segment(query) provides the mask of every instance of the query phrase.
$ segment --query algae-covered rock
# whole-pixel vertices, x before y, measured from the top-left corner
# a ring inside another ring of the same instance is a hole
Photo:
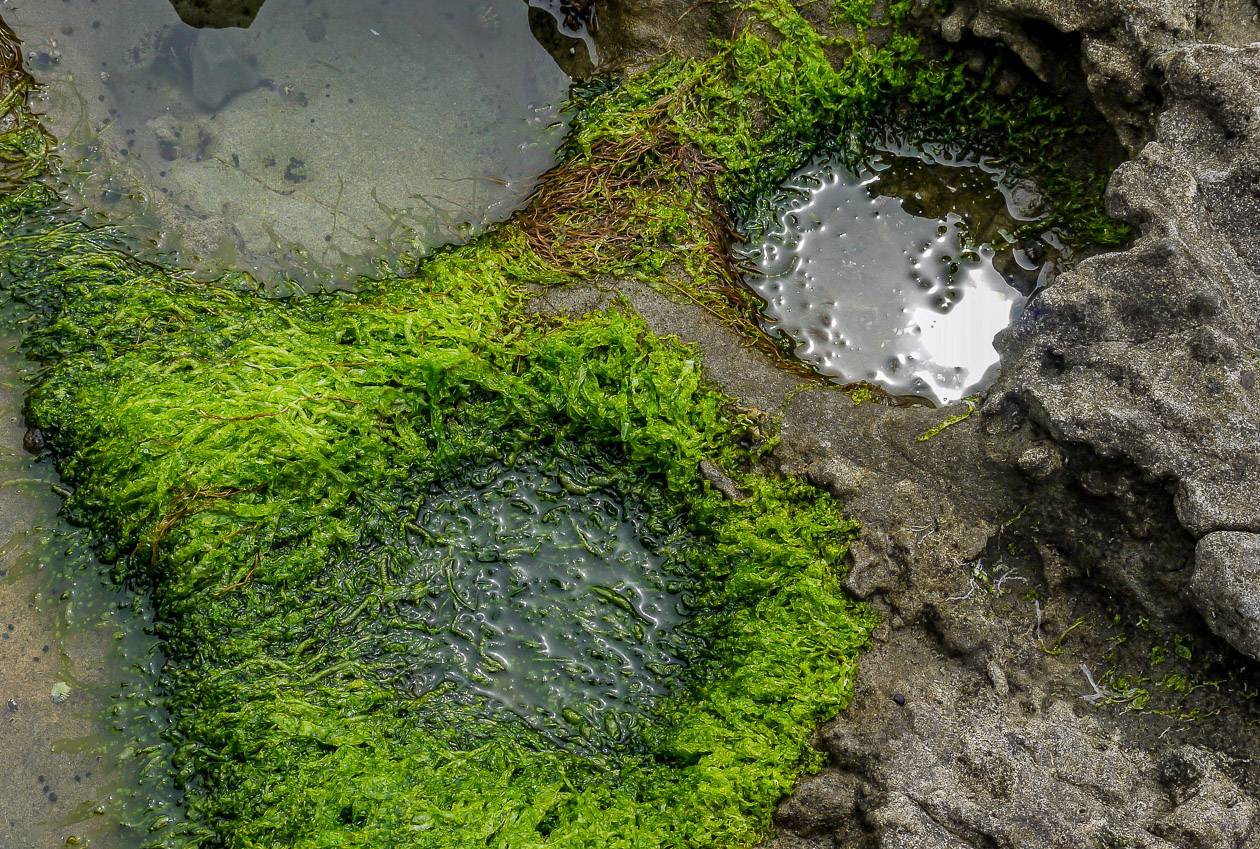
[[[1130,250],[1089,258],[1040,296],[1008,339],[1012,363],[1002,387],[1025,401],[1035,419],[1062,441],[1089,444],[1103,456],[1128,458],[1147,474],[1174,483],[1178,518],[1196,537],[1221,528],[1260,530],[1260,388],[1255,344],[1260,335],[1260,203],[1254,180],[1260,169],[1260,127],[1251,116],[1260,105],[1260,48],[1241,49],[1192,43],[1165,53],[1158,62],[1168,84],[1168,107],[1158,121],[1158,137],[1113,175],[1109,196],[1110,209],[1139,227],[1141,235]]]

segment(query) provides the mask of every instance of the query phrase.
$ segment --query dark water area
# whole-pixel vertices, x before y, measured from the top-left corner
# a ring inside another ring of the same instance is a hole
[[[551,19],[553,49],[561,60],[581,58],[586,45],[545,2],[530,6],[517,0],[267,0],[248,27],[197,28],[184,23],[168,0],[0,0],[0,14],[21,39],[28,69],[44,87],[35,107],[59,141],[65,181],[91,221],[120,225],[142,255],[160,256],[211,278],[226,270],[247,272],[277,290],[289,279],[306,288],[351,286],[357,276],[399,268],[440,244],[461,241],[517,209],[553,160],[567,125],[562,109],[570,78],[533,33]]]
[[[1046,213],[1034,185],[983,159],[962,157],[946,149],[888,148],[852,171],[835,157],[819,156],[797,172],[774,198],[774,219],[764,234],[739,249],[749,268],[746,283],[764,300],[763,329],[788,343],[798,358],[837,383],[866,381],[897,395],[946,405],[984,389],[996,378],[1000,361],[993,339],[1017,317],[1030,294],[1049,280],[1063,246],[1051,232],[1031,240],[1014,234]]]

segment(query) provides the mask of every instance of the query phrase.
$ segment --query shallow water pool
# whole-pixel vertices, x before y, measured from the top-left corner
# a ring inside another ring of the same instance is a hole
[[[372,555],[389,563],[390,580],[406,597],[395,620],[378,623],[391,650],[377,657],[411,695],[480,703],[489,716],[508,713],[555,743],[612,750],[633,740],[639,712],[667,694],[681,670],[688,643],[685,626],[689,616],[685,576],[671,569],[669,550],[682,536],[681,529],[653,528],[646,508],[616,492],[597,468],[581,460],[539,455],[466,473],[426,494],[404,522],[406,546]]]
[[[985,161],[957,157],[944,150],[889,149],[852,171],[833,156],[819,156],[798,171],[774,198],[774,221],[758,241],[743,245],[740,252],[749,265],[747,284],[764,300],[763,329],[788,343],[797,357],[823,375],[842,383],[870,382],[897,396],[917,397],[938,404],[949,404],[987,387],[996,376],[1000,360],[993,340],[1019,314],[1030,292],[1047,281],[1059,243],[1048,233],[1043,243],[1016,242],[1015,229],[1043,214],[1037,189]]]
[[[143,252],[166,254],[209,277],[227,270],[245,271],[274,286],[290,278],[306,287],[341,285],[444,243],[462,240],[518,207],[553,160],[566,125],[560,110],[570,79],[531,33],[530,6],[517,0],[267,0],[248,28],[195,28],[183,23],[168,0],[0,0],[0,14],[22,39],[27,67],[46,88],[36,107],[59,140],[67,178],[93,219],[121,224]]]

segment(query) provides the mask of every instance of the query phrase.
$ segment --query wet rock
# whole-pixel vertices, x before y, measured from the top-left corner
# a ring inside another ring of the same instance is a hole
[[[171,0],[172,5],[182,20],[191,26],[198,27],[248,27],[253,21],[265,0]]]
[[[1018,465],[1021,471],[1035,479],[1045,479],[1061,470],[1063,466],[1063,456],[1053,444],[1041,443],[1029,448],[1019,456]]]
[[[1260,658],[1260,534],[1224,531],[1208,534],[1197,543],[1195,566],[1189,587],[1196,603],[1210,628],[1240,651],[1254,658]]]
[[[206,29],[198,33],[191,55],[192,91],[197,101],[208,110],[217,110],[238,94],[256,88],[261,80],[258,73],[246,59],[245,48],[247,43],[244,29]]]
[[[710,43],[717,37],[729,37],[734,10],[722,8],[724,4],[696,3],[692,0],[602,0],[595,4],[595,20],[593,31],[600,58],[599,71],[606,72],[643,68],[660,57],[662,47],[677,55],[690,56],[704,55]]]
[[[775,815],[776,824],[801,836],[824,834],[835,830],[853,817],[858,806],[860,789],[852,777],[833,770],[826,770],[821,773],[804,778],[798,785],[795,793],[780,806]]]
[[[1216,847],[1255,845],[1251,841],[1257,838],[1258,806],[1254,799],[1242,792],[1228,776],[1220,757],[1197,747],[1183,746],[1166,756],[1160,764],[1160,778],[1169,794],[1174,807],[1151,827],[1153,831],[1177,846],[1195,849],[1212,849]]]
[[[528,12],[530,29],[538,41],[566,74],[575,79],[584,79],[594,72],[594,58],[588,45],[594,43],[584,22],[570,26],[558,5],[543,7],[531,5]]]
[[[827,811],[829,805],[852,805],[854,816],[836,823],[832,844],[927,849],[1106,846],[1126,846],[1170,849],[1174,847],[1241,846],[1257,822],[1256,807],[1210,753],[1198,747],[1184,746],[1162,764],[1066,701],[1006,703],[995,697],[977,702],[959,695],[968,691],[937,674],[929,697],[899,712],[886,711],[874,692],[863,693],[854,707],[856,721],[844,717],[824,733],[824,743],[842,775],[828,777],[824,785],[838,788],[814,809]],[[779,808],[781,823],[812,827],[816,822],[797,809],[819,789],[816,779],[803,782],[796,797]],[[863,787],[862,804],[851,803],[857,786]],[[872,831],[877,838],[870,843],[863,838]]]

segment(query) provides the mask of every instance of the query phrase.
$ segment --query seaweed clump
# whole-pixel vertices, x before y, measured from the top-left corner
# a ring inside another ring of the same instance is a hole
[[[14,59],[5,67],[0,144],[0,284],[30,310],[29,354],[46,365],[30,395],[27,414],[57,448],[71,515],[91,529],[119,579],[150,589],[168,661],[163,672],[169,759],[184,809],[147,812],[154,845],[347,847],[748,846],[766,835],[774,805],[821,756],[808,742],[818,723],[843,710],[873,618],[840,590],[841,561],[856,529],[830,497],[804,482],[753,472],[768,443],[758,421],[703,381],[697,351],[655,335],[624,306],[575,318],[548,317],[530,306],[537,288],[592,277],[635,277],[672,290],[734,324],[747,317],[726,252],[727,213],[794,167],[800,154],[826,135],[865,126],[897,102],[928,96],[943,78],[906,34],[874,42],[823,37],[785,1],[754,0],[743,27],[704,61],[672,60],[581,101],[564,159],[523,214],[484,237],[426,258],[411,275],[363,282],[357,293],[268,300],[244,277],[207,282],[130,257],[109,232],[78,225],[59,202],[47,141],[25,104],[30,85]],[[407,693],[389,640],[413,592],[384,567],[400,548],[416,497],[465,470],[568,452],[575,445],[613,491],[628,493],[684,535],[677,566],[691,596],[684,673],[636,719],[633,738],[597,746],[571,746],[443,690]],[[723,468],[748,498],[732,502],[709,488],[701,464]],[[906,9],[899,3],[883,24],[895,30]]]

